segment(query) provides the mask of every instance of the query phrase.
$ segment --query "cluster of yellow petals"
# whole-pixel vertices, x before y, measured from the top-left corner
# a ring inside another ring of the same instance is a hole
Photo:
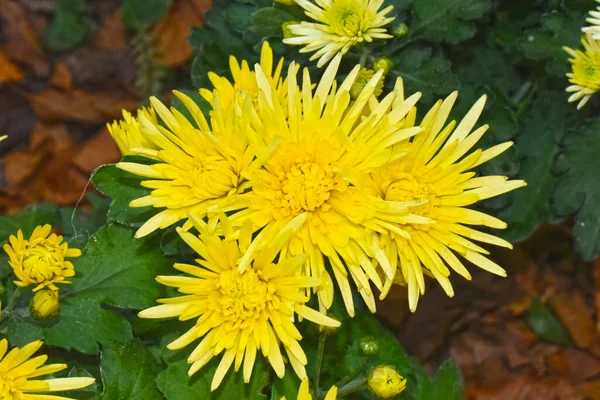
[[[44,344],[40,341],[32,342],[21,348],[14,347],[9,353],[7,339],[1,339],[0,344],[0,398],[4,400],[74,400],[66,397],[54,395],[47,395],[42,393],[77,390],[92,385],[96,379],[85,377],[58,378],[50,379],[34,379],[42,376],[56,373],[67,368],[67,364],[55,364],[43,365],[48,360],[48,355],[41,355],[31,358],[40,348]]]
[[[567,73],[571,86],[567,87],[566,91],[574,93],[568,99],[569,102],[579,101],[576,109],[581,109],[600,88],[600,40],[594,38],[592,33],[588,32],[581,40],[584,50],[579,49],[575,50],[565,46],[563,48],[571,57],[569,61],[572,67],[572,72]]]
[[[301,379],[306,377],[307,358],[299,343],[302,337],[293,322],[296,315],[311,321],[328,326],[340,326],[338,322],[304,305],[309,299],[304,293],[305,289],[321,285],[318,279],[302,276],[298,274],[307,257],[303,254],[291,259],[273,263],[282,246],[304,221],[302,217],[296,218],[284,227],[268,246],[256,252],[254,257],[243,270],[238,267],[239,259],[257,244],[252,241],[251,221],[247,220],[237,235],[230,229],[225,229],[225,239],[221,239],[203,220],[192,214],[191,219],[200,233],[199,237],[178,228],[181,238],[203,258],[197,260],[199,265],[175,264],[175,268],[185,274],[176,276],[158,276],[157,281],[166,286],[176,287],[183,296],[158,300],[163,304],[139,312],[141,318],[164,318],[177,317],[181,320],[197,319],[194,327],[182,336],[168,345],[171,350],[180,349],[201,338],[200,342],[187,358],[191,365],[189,375],[196,373],[213,358],[222,354],[221,360],[212,380],[211,390],[216,390],[233,363],[236,371],[243,365],[244,382],[249,382],[257,353],[262,352],[278,376],[283,378],[285,370],[281,347],[285,350],[289,363]],[[227,218],[221,214],[222,226],[231,228]]]
[[[123,116],[123,120],[119,121],[115,121],[111,124],[107,124],[108,130],[123,156],[131,154],[133,149],[138,148],[143,148],[156,149],[157,147],[141,131],[141,124],[140,120],[143,118],[148,120],[157,125],[158,123],[153,107],[143,107],[138,109],[135,117],[129,112],[125,110],[122,111]]]
[[[65,259],[81,256],[81,250],[74,248],[69,248],[68,243],[64,242],[62,236],[52,233],[51,225],[47,224],[35,228],[29,239],[24,239],[23,233],[20,229],[16,235],[10,235],[9,242],[2,247],[9,256],[9,264],[12,268],[15,275],[18,279],[15,284],[20,287],[25,287],[31,285],[37,285],[33,288],[34,292],[47,287],[52,290],[59,290],[54,284],[66,284],[71,283],[65,279],[75,275],[73,264]]]

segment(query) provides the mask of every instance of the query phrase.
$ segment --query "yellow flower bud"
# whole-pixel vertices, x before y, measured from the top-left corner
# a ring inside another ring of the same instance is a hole
[[[366,68],[362,68],[359,72],[357,77],[352,86],[350,90],[350,95],[352,99],[356,100],[363,90],[367,84],[375,74],[375,71]],[[377,83],[374,93],[375,96],[379,96],[382,92],[383,88],[383,79],[380,79]]]
[[[389,399],[399,394],[405,389],[407,380],[400,375],[394,366],[386,365],[380,365],[372,369],[369,374],[367,384],[369,389],[374,395],[384,399]]]
[[[282,28],[283,38],[291,38],[295,36],[291,31],[289,27],[292,25],[296,25],[300,23],[296,21],[287,21],[282,23]]]
[[[393,62],[390,58],[386,56],[383,56],[376,59],[373,64],[373,68],[376,72],[377,71],[381,69],[384,71],[384,75],[389,73],[389,72],[393,66]]]
[[[36,319],[41,320],[49,319],[55,316],[58,312],[60,307],[58,291],[50,290],[42,290],[37,292],[30,302],[30,312]]]
[[[296,3],[295,0],[275,0],[275,2],[285,5],[289,6],[293,6],[297,4]]]

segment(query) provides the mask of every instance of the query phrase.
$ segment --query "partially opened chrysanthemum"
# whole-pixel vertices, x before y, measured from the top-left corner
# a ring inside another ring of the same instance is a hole
[[[354,45],[364,42],[371,42],[375,39],[386,39],[391,37],[383,27],[395,19],[385,17],[393,10],[393,6],[389,6],[382,10],[379,10],[385,0],[333,0],[327,1],[317,0],[315,4],[308,0],[296,0],[297,4],[304,8],[306,15],[317,22],[302,22],[298,24],[288,26],[289,30],[295,37],[282,39],[284,43],[292,45],[304,45],[300,52],[315,52],[309,60],[319,59],[317,66],[321,67],[330,61],[338,53],[343,55]]]
[[[448,277],[451,269],[469,280],[471,275],[456,254],[477,266],[497,275],[506,276],[505,270],[486,257],[488,251],[473,242],[480,242],[510,248],[511,244],[502,239],[469,227],[476,226],[499,229],[506,228],[506,224],[498,219],[467,207],[471,206],[479,201],[500,195],[525,185],[523,180],[509,180],[504,176],[476,176],[473,169],[499,155],[511,146],[512,142],[504,143],[485,150],[472,150],[487,130],[487,125],[474,129],[485,103],[485,96],[479,99],[458,125],[455,121],[446,122],[458,94],[454,92],[443,101],[438,101],[426,115],[420,125],[423,130],[413,137],[397,144],[394,150],[402,156],[395,161],[371,173],[369,191],[379,198],[396,202],[424,202],[421,206],[410,209],[414,219],[412,223],[396,223],[396,227],[402,230],[403,234],[397,234],[391,229],[382,236],[382,244],[395,272],[397,268],[395,282],[408,285],[410,309],[416,310],[419,294],[425,291],[424,274],[432,276],[439,282],[450,297],[454,293]],[[383,294],[387,293],[392,283],[389,279]]]
[[[123,120],[115,121],[111,124],[107,124],[108,130],[123,156],[131,154],[133,149],[138,148],[143,148],[156,149],[158,148],[147,136],[142,133],[140,119],[143,117],[155,124],[158,123],[154,109],[150,107],[143,107],[137,110],[137,117],[132,116],[130,112],[122,110]]]
[[[405,222],[413,202],[392,202],[367,194],[363,182],[368,172],[381,167],[393,160],[392,146],[418,133],[422,128],[406,125],[405,119],[420,96],[416,94],[405,100],[401,86],[385,97],[376,109],[371,111],[366,106],[371,101],[382,72],[376,73],[353,103],[349,93],[361,66],[354,68],[339,86],[335,80],[341,56],[337,56],[328,67],[314,90],[308,71],[304,71],[301,85],[298,81],[295,64],[289,66],[287,98],[282,103],[258,64],[256,70],[259,90],[257,105],[246,103],[243,118],[251,122],[246,132],[263,152],[268,148],[276,148],[249,179],[250,191],[237,193],[214,207],[208,212],[229,212],[232,225],[237,229],[248,219],[253,220],[253,228],[260,231],[256,239],[257,246],[249,250],[239,263],[240,272],[246,268],[254,250],[266,245],[292,219],[302,216],[307,220],[290,241],[282,246],[281,257],[286,258],[306,253],[308,257],[303,274],[324,280],[318,291],[322,308],[330,308],[333,298],[333,282],[324,264],[328,260],[350,316],[355,313],[350,282],[354,282],[369,308],[375,312],[375,303],[371,283],[382,289],[382,282],[370,258],[377,258],[390,278],[394,275],[379,245],[376,231],[384,231],[394,223]]]
[[[572,58],[569,59],[572,68],[572,72],[566,74],[571,84],[565,91],[573,93],[567,101],[572,102],[579,101],[576,109],[581,109],[600,88],[600,41],[595,40],[590,32],[580,40],[584,47],[584,51],[572,49],[568,47],[562,47]]]
[[[44,344],[40,341],[32,342],[21,348],[16,347],[8,352],[8,341],[4,338],[0,343],[0,398],[4,400],[74,400],[68,397],[46,394],[55,392],[76,390],[92,385],[96,379],[87,377],[80,377],[41,379],[33,379],[46,375],[53,374],[66,369],[67,364],[54,364],[44,365],[48,358],[47,354],[31,358],[40,348]]]
[[[222,354],[221,360],[212,380],[211,391],[217,388],[232,365],[237,372],[243,363],[244,382],[249,382],[257,353],[262,352],[278,376],[283,378],[285,370],[281,347],[285,350],[289,362],[297,375],[302,379],[306,377],[305,366],[308,362],[299,342],[302,337],[293,323],[296,315],[320,324],[330,326],[340,326],[338,322],[304,305],[309,299],[304,293],[305,289],[321,285],[320,279],[301,276],[299,272],[306,259],[304,254],[274,263],[277,254],[302,223],[305,216],[298,217],[289,222],[270,243],[255,253],[253,258],[243,271],[239,271],[237,263],[244,253],[257,244],[252,241],[251,221],[247,220],[238,233],[232,231],[228,219],[221,214],[221,222],[226,239],[219,238],[204,221],[192,214],[192,221],[200,233],[199,237],[177,228],[181,238],[200,255],[201,259],[196,260],[199,265],[175,264],[175,268],[186,274],[177,276],[158,276],[157,281],[168,286],[176,287],[183,296],[158,300],[163,304],[139,312],[141,318],[164,318],[177,317],[181,320],[197,319],[195,326],[167,347],[174,350],[182,348],[201,338],[200,342],[190,354],[188,361],[191,365],[189,375],[196,373],[213,358]]]

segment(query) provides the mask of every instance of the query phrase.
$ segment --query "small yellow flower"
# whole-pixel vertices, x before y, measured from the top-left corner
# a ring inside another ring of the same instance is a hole
[[[350,95],[352,99],[356,100],[362,92],[365,87],[373,77],[377,73],[373,70],[365,68],[362,68],[359,72],[357,77],[350,90]],[[378,81],[373,92],[374,96],[378,96],[382,93],[383,89],[384,82],[384,78],[385,77],[381,76]],[[383,73],[385,74],[385,70]]]
[[[300,386],[297,397],[297,400],[313,400],[312,396],[309,391],[309,386],[308,379],[304,378]],[[338,390],[336,386],[332,386],[326,395],[324,400],[336,400]],[[287,400],[283,396],[280,400]]]
[[[370,372],[368,377],[367,384],[370,391],[375,395],[383,399],[387,399],[392,398],[401,393],[406,387],[407,379],[403,378],[397,371],[395,367],[387,365],[382,365],[373,368]]]
[[[63,241],[63,237],[55,234],[51,234],[51,226],[47,224],[36,227],[29,239],[25,240],[21,230],[18,231],[17,236],[11,235],[8,243],[2,246],[9,257],[9,263],[18,279],[15,284],[20,287],[25,287],[32,284],[37,286],[32,290],[35,292],[46,287],[52,290],[59,290],[54,284],[69,284],[65,279],[75,275],[73,264],[64,258],[71,257],[77,257],[81,255],[81,250],[74,248],[69,248],[67,243]]]
[[[74,400],[66,397],[42,394],[46,392],[68,391],[84,388],[93,384],[96,379],[87,377],[61,378],[40,380],[35,378],[45,375],[53,374],[67,368],[67,364],[51,364],[43,366],[47,359],[47,354],[31,358],[33,354],[39,350],[44,342],[38,341],[32,342],[21,348],[14,348],[8,353],[8,341],[3,338],[0,342],[0,398],[6,400]]]
[[[373,64],[373,68],[376,72],[377,71],[381,69],[384,73],[384,75],[389,73],[392,68],[394,64],[392,60],[389,57],[385,56],[381,56],[376,59]]]
[[[60,308],[59,296],[59,292],[54,290],[41,290],[35,294],[30,303],[30,311],[34,318],[41,320],[49,319],[55,316],[58,312]]]
[[[593,39],[600,40],[600,6],[595,9],[589,12],[590,17],[585,20],[592,25],[587,27],[582,28],[583,33],[589,33],[592,35]],[[596,0],[596,2],[600,3],[600,0]]]
[[[576,109],[581,109],[600,88],[600,41],[593,39],[592,35],[589,31],[581,40],[585,51],[578,50],[574,50],[568,47],[562,47],[571,57],[569,60],[572,66],[572,72],[566,74],[572,84],[565,90],[568,92],[574,92],[568,99],[569,102],[579,101]]]
[[[354,45],[364,42],[371,42],[375,39],[386,39],[391,37],[383,27],[395,19],[386,17],[393,9],[393,5],[379,11],[384,0],[343,0],[319,1],[315,4],[308,0],[296,0],[297,4],[304,8],[307,15],[318,23],[304,21],[297,25],[288,27],[296,37],[284,39],[284,43],[292,45],[306,45],[299,51],[303,53],[316,51],[309,60],[319,59],[317,66],[321,67],[330,61],[338,53],[343,55]]]
[[[122,111],[123,116],[123,120],[115,121],[111,124],[107,124],[108,129],[123,156],[131,154],[133,148],[143,148],[158,149],[158,147],[146,136],[141,132],[141,124],[140,119],[143,117],[155,124],[158,123],[154,110],[150,107],[144,107],[137,110],[137,118],[133,117],[131,113],[125,110]]]
[[[203,221],[192,214],[191,219],[200,233],[199,237],[177,228],[181,238],[203,258],[197,261],[201,266],[175,263],[175,268],[191,276],[158,276],[157,281],[166,286],[176,287],[183,296],[158,300],[164,304],[144,310],[138,314],[143,318],[164,318],[177,317],[181,320],[197,319],[195,326],[182,336],[168,345],[169,350],[180,349],[202,337],[200,342],[190,355],[188,361],[191,365],[189,376],[200,370],[210,359],[224,353],[212,381],[211,390],[216,390],[233,363],[237,372],[243,363],[244,382],[249,382],[257,353],[260,350],[280,378],[286,373],[280,346],[285,349],[289,362],[296,373],[302,379],[306,377],[305,366],[307,362],[306,356],[299,342],[302,338],[293,321],[296,314],[308,320],[324,325],[339,326],[339,322],[309,308],[305,304],[309,299],[303,293],[306,288],[321,285],[321,280],[297,275],[306,260],[306,255],[300,255],[288,260],[272,263],[282,246],[303,222],[302,216],[293,220],[279,232],[278,236],[256,253],[252,262],[242,271],[238,271],[238,261],[248,253],[247,249],[256,247],[257,243],[251,241],[252,233],[251,222],[247,221],[237,235],[239,239],[232,239],[235,235],[225,214],[220,216],[225,235],[224,241]]]
[[[381,242],[395,275],[394,279],[387,280],[382,295],[386,294],[393,283],[408,283],[409,303],[412,312],[416,309],[419,296],[425,289],[423,274],[435,277],[449,296],[453,296],[454,292],[449,278],[450,268],[468,280],[472,277],[454,252],[479,267],[497,275],[506,276],[505,270],[484,256],[490,253],[472,241],[483,242],[512,249],[511,244],[495,236],[476,230],[468,226],[482,226],[499,229],[506,229],[506,224],[498,219],[467,207],[479,201],[500,195],[526,185],[523,180],[509,180],[504,176],[486,176],[476,177],[473,169],[497,156],[512,146],[512,142],[504,143],[485,150],[478,149],[469,153],[489,128],[485,125],[473,130],[485,104],[486,96],[479,99],[458,125],[453,121],[445,124],[459,93],[454,92],[443,101],[438,101],[426,115],[420,124],[422,131],[413,137],[397,144],[394,149],[398,155],[395,161],[370,173],[369,192],[379,198],[394,202],[420,202],[420,206],[411,208],[410,222],[394,224],[381,234]]]

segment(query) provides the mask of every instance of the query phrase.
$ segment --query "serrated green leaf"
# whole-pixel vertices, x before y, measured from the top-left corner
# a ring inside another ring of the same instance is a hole
[[[107,216],[111,201],[109,198],[103,197],[90,193],[88,196],[89,201],[92,203],[93,209],[88,211],[81,208],[67,207],[59,209],[59,226],[70,246],[79,247],[84,247],[91,235],[107,222]]]
[[[186,400],[197,398],[200,393],[203,400],[228,400],[235,399],[262,400],[267,399],[262,390],[267,386],[269,379],[269,372],[263,357],[259,354],[256,359],[249,385],[244,383],[242,373],[230,370],[217,390],[211,392],[211,381],[220,361],[220,356],[214,358],[198,372],[191,377],[187,376],[190,365],[186,362],[187,352],[180,350],[175,353],[166,353],[165,361],[168,369],[162,371],[157,378],[157,386],[166,398],[170,400]]]
[[[101,370],[103,386],[103,391],[98,400],[113,400],[117,399],[138,400],[162,400],[163,397],[156,387],[155,380],[161,368],[157,361],[138,340],[132,340],[128,345],[112,342],[104,346],[101,353]]]
[[[561,48],[565,45],[576,49],[579,45],[579,41],[582,35],[581,28],[585,22],[585,18],[583,14],[579,13],[571,13],[565,14],[558,12],[554,12],[543,17],[541,27],[526,31],[519,42],[526,58],[536,60],[547,60],[546,69],[548,73],[553,75],[562,76],[569,71],[568,54]]]
[[[296,20],[296,18],[292,15],[283,10],[272,7],[266,7],[268,8],[263,8],[253,14],[254,25],[253,30],[259,34],[266,36],[282,36],[282,25],[284,22]]]
[[[244,4],[242,5],[235,4],[228,7],[225,13],[225,16],[228,23],[233,29],[239,32],[244,32],[248,30],[252,27],[253,23],[253,19],[252,15],[257,9],[257,7]]]
[[[445,41],[451,43],[456,43],[471,38],[475,33],[474,23],[471,21],[483,16],[491,7],[491,2],[488,0],[413,0],[413,8],[415,16],[414,22],[410,27],[410,36],[422,36],[428,39],[438,41]]]
[[[545,221],[555,222],[556,218],[551,206],[551,198],[558,180],[552,170],[555,157],[559,150],[558,142],[572,120],[568,117],[573,114],[573,107],[565,102],[565,92],[548,91],[538,96],[524,118],[515,146],[517,150],[521,166],[519,177],[527,182],[528,186],[515,191],[506,196],[510,206],[501,212],[499,217],[508,223],[508,229],[503,237],[511,242],[523,240],[532,234],[539,225]]]
[[[55,225],[58,220],[59,215],[57,207],[48,203],[42,203],[29,206],[23,209],[19,214],[12,216],[0,216],[0,243],[6,242],[10,235],[16,235],[18,230],[21,229],[25,237],[30,236],[34,229],[39,225],[50,224]]]
[[[600,175],[600,118],[586,120],[582,125],[568,135],[562,143],[564,147],[556,159],[555,166],[556,172],[561,173],[552,200],[555,210],[559,216],[575,215],[573,232],[576,238],[575,244],[577,250],[585,261],[591,261],[600,255],[600,206],[600,185],[597,180]]]
[[[430,102],[436,95],[445,95],[458,88],[459,83],[457,78],[450,70],[450,62],[439,56],[432,56],[430,48],[425,48],[413,47],[402,51],[399,55],[393,58],[394,66],[391,72],[392,76],[402,76],[407,93],[413,93],[420,90],[423,94],[422,99],[423,102]]]
[[[294,374],[290,373],[286,373],[284,377],[280,379],[275,377],[272,383],[271,394],[270,400],[280,400],[283,396],[287,399],[296,399],[298,395],[299,388],[301,383],[300,379]]]
[[[542,303],[540,299],[535,298],[527,314],[527,322],[535,334],[542,339],[561,345],[567,345],[571,344],[570,335],[566,329],[554,315],[551,310]]]
[[[431,380],[427,379],[422,382],[416,395],[414,400],[463,400],[465,395],[465,389],[460,368],[454,360],[448,360],[441,365],[436,374]]]
[[[141,179],[135,175],[121,170],[114,165],[105,165],[96,169],[92,174],[91,178],[97,190],[112,199],[108,214],[109,219],[128,226],[135,227],[139,227],[157,213],[152,207],[136,208],[130,208],[129,203],[133,200],[148,195],[151,191],[140,186]]]
[[[171,0],[125,0],[123,4],[122,13],[122,18],[125,25],[130,29],[137,32],[144,31],[161,20],[165,16],[169,9],[171,4]]]
[[[163,255],[156,242],[156,238],[134,239],[130,229],[114,225],[107,225],[92,236],[81,257],[74,260],[76,274],[71,280],[74,284],[62,286],[60,294],[61,306],[59,316],[40,323],[43,328],[45,342],[49,345],[70,349],[72,348],[87,354],[95,354],[98,350],[98,343],[104,344],[113,340],[126,343],[132,338],[131,326],[125,317],[119,313],[105,308],[105,305],[126,309],[138,310],[154,305],[157,298],[164,297],[165,292],[164,287],[155,282],[155,276],[170,272],[172,262]],[[27,309],[28,297],[23,295],[18,313],[23,320],[35,323]],[[24,334],[20,330],[12,333],[11,338]]]

